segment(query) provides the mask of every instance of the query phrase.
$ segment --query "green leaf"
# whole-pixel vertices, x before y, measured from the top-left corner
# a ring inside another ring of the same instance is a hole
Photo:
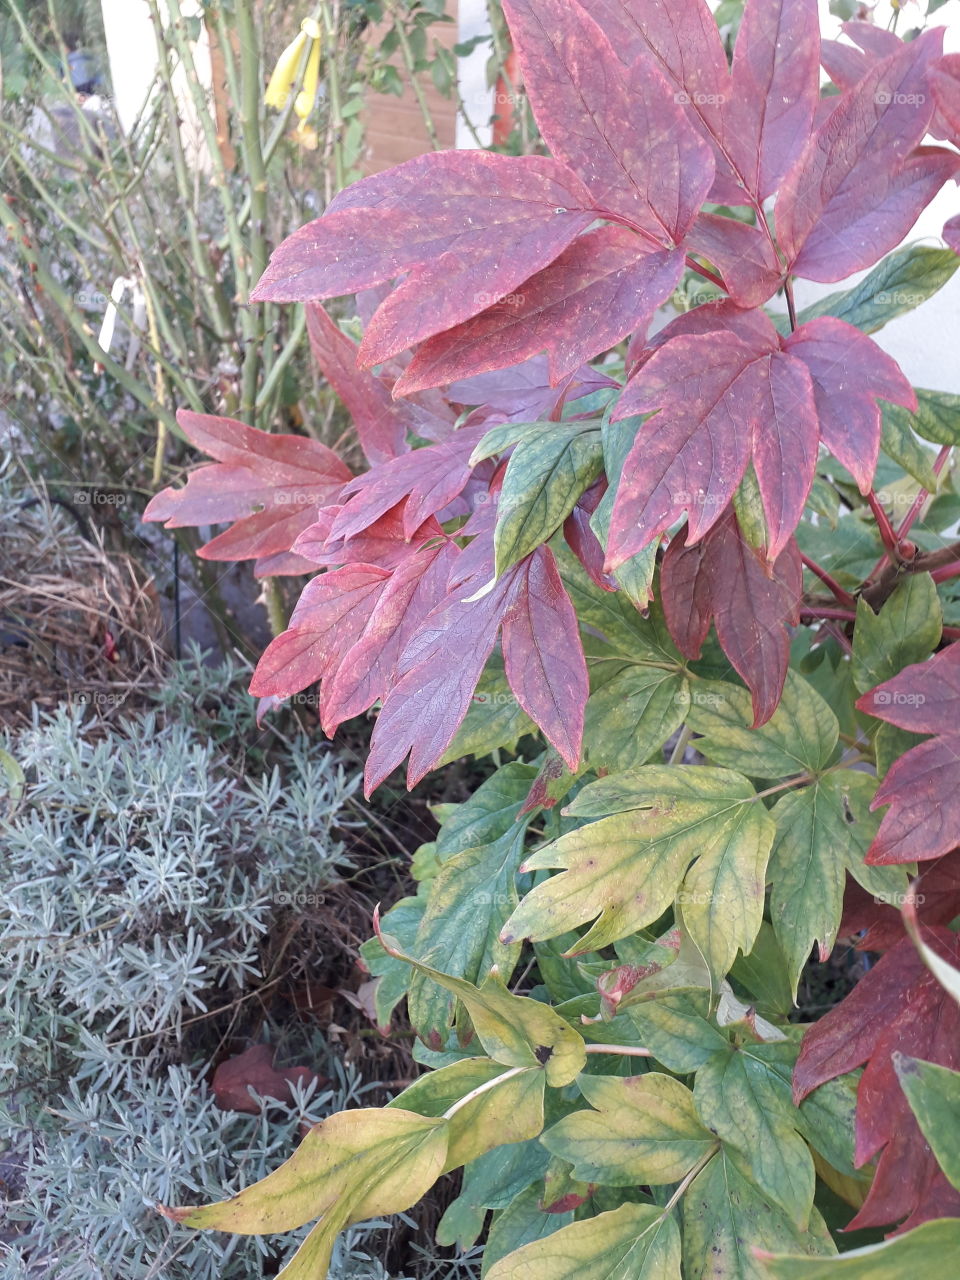
[[[436,840],[438,857],[443,862],[458,853],[495,842],[508,833],[518,831],[517,818],[538,771],[536,767],[519,762],[512,762],[499,769],[479,786],[467,801],[456,806],[444,821]]]
[[[584,428],[596,427],[599,423],[587,423],[563,424],[548,420],[526,423],[507,422],[496,426],[486,433],[475,448],[469,460],[469,466],[476,466],[481,462],[497,455],[521,443],[538,439],[542,435],[550,433],[565,435],[574,435]]]
[[[753,547],[764,551],[768,544],[768,533],[762,498],[755,470],[751,462],[733,497],[733,504],[740,530],[747,542]]]
[[[467,756],[482,757],[500,749],[514,751],[519,740],[524,734],[536,732],[536,728],[519,703],[508,683],[500,655],[493,655],[476,688],[465,718],[450,746],[441,758],[438,767]]]
[[[488,1058],[468,1058],[422,1076],[388,1104],[389,1108],[400,1108],[437,1119],[456,1107],[449,1119],[449,1143],[443,1172],[447,1172],[478,1158],[494,1148],[537,1137],[544,1128],[544,1072],[535,1067],[516,1074],[505,1073],[502,1065]],[[462,1101],[475,1090],[478,1095],[467,1102]]]
[[[906,471],[928,492],[936,493],[939,486],[938,478],[932,467],[933,458],[930,452],[917,438],[913,430],[913,416],[907,409],[882,401],[882,428],[881,447],[884,453]]]
[[[823,698],[797,672],[789,671],[780,705],[769,721],[758,729],[751,729],[753,718],[750,694],[737,686],[714,681],[699,682],[692,687],[689,723],[696,733],[704,736],[694,745],[714,763],[754,777],[782,779],[800,773],[820,771],[829,763],[838,742],[839,727],[836,717]]]
[[[649,1049],[655,1059],[673,1072],[680,1074],[695,1072],[713,1055],[727,1049],[728,1042],[707,1018],[710,1002],[710,992],[704,988],[681,988],[651,994],[649,998],[630,1007],[625,1014],[636,1027],[643,1045]]]
[[[378,979],[374,995],[374,1004],[378,1028],[384,1035],[388,1032],[393,1011],[410,989],[411,968],[385,951],[377,937],[364,941],[360,948],[361,959],[372,977]],[[426,899],[422,889],[419,895],[403,898],[391,908],[383,918],[389,932],[400,941],[402,946],[412,949],[426,906]]]
[[[619,770],[630,769],[645,764],[683,722],[689,705],[689,693],[687,679],[682,673],[655,667],[627,665],[620,670],[589,698],[586,707],[584,737],[591,766]]]
[[[763,1258],[762,1269],[755,1274],[772,1280],[920,1280],[927,1277],[939,1277],[945,1274],[945,1261],[960,1254],[960,1219],[950,1218],[927,1222],[905,1234],[819,1262],[812,1259],[781,1255]]]
[[[536,1179],[542,1179],[551,1157],[537,1139],[520,1143],[498,1147],[468,1164],[464,1169],[461,1193],[448,1207],[438,1225],[436,1235],[437,1243],[444,1247],[456,1245],[462,1250],[470,1247],[482,1231],[488,1209],[504,1209]]]
[[[732,1047],[711,1057],[697,1072],[694,1093],[697,1109],[705,1125],[725,1143],[741,1153],[751,1172],[752,1179],[800,1230],[806,1228],[813,1204],[815,1181],[813,1161],[805,1142],[796,1134],[798,1111],[792,1104],[788,1085],[785,1091],[780,1076],[767,1065],[770,1058],[781,1064],[786,1060],[788,1074],[796,1057],[795,1046],[781,1043],[764,1045]]]
[[[411,953],[423,963],[476,985],[494,966],[508,979],[519,957],[519,947],[502,943],[498,935],[519,901],[514,878],[523,852],[525,825],[516,825],[494,842],[460,853],[442,863],[440,872],[428,885],[426,907]],[[454,997],[421,972],[411,975],[408,996],[408,1010],[411,1022],[424,1041],[437,1049],[444,1041],[453,1015]]]
[[[591,518],[590,524],[602,546],[606,551],[611,517],[624,462],[634,442],[638,428],[648,415],[638,415],[614,423],[610,421],[612,407],[605,413],[601,428],[604,468],[608,481],[608,488]],[[652,581],[655,569],[658,544],[656,539],[645,549],[631,557],[614,572],[614,577],[630,601],[639,609],[645,609],[652,598]]]
[[[686,1280],[760,1280],[766,1274],[754,1250],[791,1250],[811,1255],[834,1255],[836,1250],[817,1210],[812,1210],[809,1228],[799,1230],[777,1204],[751,1180],[737,1154],[725,1146],[707,1165],[692,1183],[683,1200],[683,1245]]]
[[[632,662],[665,667],[670,670],[682,669],[683,661],[671,640],[660,611],[651,608],[649,617],[643,617],[622,592],[603,591],[591,580],[577,559],[562,545],[557,551],[557,558],[563,584],[573,604],[580,622],[600,633],[610,645]]]
[[[912,245],[889,254],[858,284],[848,291],[831,294],[802,311],[798,317],[800,324],[817,317],[827,315],[839,318],[869,334],[876,332],[896,317],[914,310],[946,284],[960,265],[960,258],[951,250],[918,245]]]
[[[960,1073],[939,1065],[893,1052],[892,1057],[897,1076],[920,1128],[944,1174],[955,1188],[960,1189],[960,1146],[957,1141],[960,1130]]]
[[[738,958],[730,972],[731,978],[745,988],[761,1011],[785,1018],[792,1009],[794,993],[784,956],[771,925],[764,921],[750,952]],[[768,879],[773,879],[772,863],[774,855],[772,851]]]
[[[226,1201],[203,1207],[164,1210],[168,1217],[192,1227],[221,1230],[237,1234],[270,1234],[293,1229],[315,1218],[321,1219],[283,1273],[298,1280],[326,1275],[337,1233],[349,1224],[377,1216],[400,1212],[416,1203],[436,1181],[445,1165],[448,1138],[448,1122],[397,1109],[359,1109],[335,1114],[311,1128],[292,1157],[270,1175]]]
[[[946,392],[916,388],[918,411],[910,416],[912,429],[924,439],[943,445],[960,445],[960,396]],[[960,264],[960,257],[953,255],[956,263]]]
[[[485,1243],[481,1273],[481,1280],[485,1278],[496,1263],[524,1245],[546,1238],[573,1222],[573,1213],[546,1212],[540,1207],[541,1197],[541,1184],[533,1184],[517,1196],[508,1207],[495,1214]]]
[[[8,797],[7,816],[11,815],[19,803],[24,791],[26,781],[24,771],[14,757],[4,749],[0,749],[0,772],[6,780],[6,792]]]
[[[630,809],[569,832],[526,858],[523,870],[561,869],[562,873],[540,883],[523,899],[501,935],[505,940],[549,938],[597,918],[576,947],[578,952],[600,949],[654,922],[670,905],[682,880],[683,915],[687,928],[716,973],[734,960],[738,948],[749,950],[760,923],[763,903],[764,871],[775,829],[747,780],[729,771],[700,767],[650,766],[586,786],[567,812],[585,816],[608,805]]]
[[[680,1280],[680,1241],[674,1221],[655,1206],[627,1203],[614,1210],[570,1225],[544,1239],[526,1245],[501,1260],[487,1272],[487,1280],[596,1280]]]
[[[498,576],[550,539],[573,509],[580,497],[599,475],[602,468],[602,454],[599,432],[587,429],[584,423],[552,425],[537,436],[518,444],[508,463],[498,501],[498,517],[494,537],[496,572]]]
[[[506,1066],[544,1067],[548,1083],[555,1088],[570,1083],[583,1068],[586,1058],[583,1038],[551,1008],[528,997],[515,996],[509,992],[495,974],[491,974],[480,989],[462,979],[449,976],[401,952],[397,941],[379,932],[379,921],[375,918],[375,924],[385,949],[457,996],[464,1004],[473,1022],[477,1035],[488,1055]]]
[[[614,1076],[581,1076],[578,1082],[583,1095],[594,1111],[582,1110],[568,1116],[546,1132],[540,1141],[555,1155],[572,1162],[575,1176],[584,1182],[614,1186],[661,1185],[678,1181],[717,1144],[715,1137],[699,1122],[692,1093],[673,1077],[653,1072],[626,1078]]]
[[[927,573],[906,574],[877,614],[861,597],[857,604],[857,616],[853,641],[852,673],[857,690],[864,693],[891,678],[907,666],[927,658],[940,641],[942,630],[942,612],[936,585]]]
[[[878,827],[878,818],[868,812],[876,787],[876,779],[848,769],[825,774],[814,785],[784,794],[770,812],[777,828],[767,876],[772,886],[770,904],[771,920],[788,967],[791,995],[795,995],[800,973],[815,942],[819,945],[821,961],[827,958],[837,938],[847,867],[861,865]]]

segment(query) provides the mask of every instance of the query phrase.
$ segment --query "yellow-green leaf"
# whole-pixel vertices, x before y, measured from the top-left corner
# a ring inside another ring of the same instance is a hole
[[[451,977],[403,953],[395,939],[379,934],[385,949],[457,996],[467,1009],[481,1043],[489,1056],[507,1066],[544,1067],[548,1084],[558,1088],[571,1082],[582,1069],[586,1058],[583,1038],[550,1007],[530,998],[516,996],[509,992],[495,974],[491,974],[480,988],[462,979]],[[379,932],[379,920],[375,916],[375,924]]]
[[[697,1176],[683,1198],[683,1251],[686,1280],[761,1280],[765,1273],[755,1251],[791,1251],[815,1256],[834,1255],[836,1249],[816,1208],[811,1213],[809,1227],[805,1230],[798,1229],[769,1196],[749,1178],[738,1156],[725,1146]],[[820,1273],[833,1279],[833,1271]]]
[[[192,1227],[227,1231],[237,1234],[267,1234],[294,1229],[315,1218],[330,1216],[341,1226],[381,1214],[397,1213],[411,1206],[431,1187],[444,1168],[449,1132],[446,1120],[424,1117],[408,1111],[370,1108],[337,1113],[311,1128],[291,1158],[265,1178],[229,1199],[212,1205],[167,1210],[168,1217]]]
[[[613,1186],[658,1185],[679,1181],[716,1143],[716,1139],[699,1121],[691,1091],[671,1076],[653,1072],[635,1077],[580,1076],[580,1091],[594,1110],[582,1110],[565,1117],[543,1135],[542,1141],[549,1151],[573,1164],[574,1174],[579,1180]]]
[[[713,1054],[727,1050],[728,1042],[707,1018],[710,1005],[710,992],[699,986],[652,993],[648,999],[632,1006],[626,1012],[627,1018],[637,1027],[642,1041],[657,1061],[679,1075],[697,1071]]]
[[[543,1131],[545,1074],[538,1066],[518,1071],[505,1071],[503,1065],[488,1058],[469,1058],[425,1074],[389,1103],[388,1107],[406,1109],[426,1116],[441,1117],[448,1111],[449,1139],[444,1173],[465,1164],[498,1146],[520,1142],[537,1136]]]
[[[672,1219],[655,1206],[627,1203],[614,1210],[567,1226],[544,1239],[530,1243],[497,1262],[487,1274],[486,1280],[680,1280],[680,1244],[677,1229]]]
[[[588,698],[585,714],[585,740],[591,766],[620,770],[643,766],[685,720],[689,702],[687,680],[681,672],[651,666],[627,665]]]
[[[683,919],[695,942],[720,977],[740,949],[749,950],[760,923],[763,898],[763,876],[774,827],[747,780],[732,772],[704,767],[650,766],[601,780],[582,790],[567,812],[580,817],[613,810],[612,815],[568,833],[528,857],[523,869],[559,868],[563,873],[540,883],[523,899],[501,935],[506,940],[551,938],[596,917],[594,925],[575,946],[576,953],[600,949],[654,922],[670,905],[683,881]],[[700,860],[690,872],[686,871],[695,858]]]
[[[954,1187],[960,1190],[960,1072],[895,1052],[892,1056],[897,1076],[920,1128],[945,1175]]]
[[[948,1274],[948,1259],[960,1257],[960,1219],[950,1218],[927,1222],[905,1234],[825,1260],[782,1255],[765,1257],[757,1274],[770,1280],[927,1280],[935,1280]]]
[[[861,597],[858,602],[853,642],[852,674],[857,690],[864,693],[898,674],[904,667],[921,661],[930,655],[939,643],[942,630],[942,611],[936,585],[927,573],[906,574],[877,614]]]
[[[799,1116],[777,1067],[784,1067],[787,1079],[797,1052],[794,1045],[778,1044],[732,1047],[711,1057],[697,1073],[694,1093],[697,1109],[705,1125],[729,1145],[739,1150],[749,1165],[754,1182],[787,1214],[795,1226],[802,1229],[807,1225],[813,1201],[815,1178],[811,1154],[796,1130]]]
[[[598,476],[602,467],[602,454],[599,432],[585,423],[565,424],[550,423],[542,426],[540,431],[518,442],[507,466],[500,495],[494,541],[497,574],[504,572],[549,539],[563,523],[583,493]]]
[[[781,702],[771,719],[758,729],[752,729],[753,714],[750,693],[736,686],[716,681],[699,682],[692,690],[689,723],[696,733],[704,736],[696,742],[697,748],[715,764],[740,771],[750,777],[785,778],[799,773],[818,772],[829,763],[838,742],[839,726],[836,716],[822,697],[800,676],[791,670],[787,677]]]

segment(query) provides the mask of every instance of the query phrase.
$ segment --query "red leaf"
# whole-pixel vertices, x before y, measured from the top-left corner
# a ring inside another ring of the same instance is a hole
[[[607,489],[607,481],[602,477],[583,494],[563,526],[564,539],[594,583],[605,591],[615,592],[618,588],[615,578],[603,571],[605,553],[590,523],[592,517]]]
[[[427,518],[444,509],[463,490],[473,471],[468,462],[474,448],[489,428],[489,423],[484,422],[475,426],[462,428],[440,443],[428,446],[376,467],[351,482],[344,491],[350,497],[332,522],[331,539],[351,539],[404,499],[402,525],[405,537],[410,538]]]
[[[677,250],[649,252],[635,234],[621,227],[602,226],[577,239],[552,264],[524,283],[519,292],[500,300],[478,316],[423,343],[395,389],[399,395],[516,364],[546,349],[550,362],[550,380],[554,384],[577,370],[586,360],[612,347],[629,332],[647,329],[657,307],[674,292],[683,268],[683,253]]]
[[[926,90],[926,73],[942,39],[942,31],[929,31],[895,54],[874,65],[854,89],[848,92],[812,137],[785,180],[777,201],[778,238],[794,273],[818,281],[836,281],[873,264],[905,236],[921,210],[958,167],[956,154],[927,147],[911,154],[927,130],[933,110],[933,98]]]
[[[251,296],[256,301],[312,301],[347,294],[410,273],[374,314],[359,351],[362,364],[374,364],[485,309],[485,299],[512,293],[528,277],[551,261],[594,220],[593,201],[580,180],[566,167],[547,157],[509,157],[476,150],[428,153],[356,184],[334,200],[324,216],[295,232],[275,252],[265,274]],[[422,299],[432,294],[436,301],[427,308]]]
[[[361,713],[385,696],[394,678],[398,658],[424,619],[444,596],[452,562],[459,555],[456,546],[448,541],[438,541],[411,554],[397,569],[376,602],[359,639],[344,655],[333,677],[324,684],[321,705],[321,721],[325,732],[331,736],[339,723]]]
[[[854,880],[849,880],[845,891],[843,914],[839,931],[841,936],[863,933],[856,945],[859,951],[886,952],[906,936],[902,916],[896,905],[876,900]],[[960,913],[960,849],[922,867],[911,883],[911,894],[917,905],[918,915],[924,925],[949,925]]]
[[[510,604],[503,620],[503,654],[506,676],[519,704],[540,727],[571,770],[576,769],[580,754],[585,706],[590,689],[575,610],[563,586],[552,552],[543,545],[521,564]]]
[[[212,540],[199,552],[204,559],[237,560],[265,557],[290,550],[299,533],[315,521],[317,508],[332,500],[352,474],[333,452],[312,438],[266,433],[231,419],[180,411],[177,422],[193,445],[218,461],[192,472],[184,489],[166,488],[152,499],[143,516],[144,521],[161,521],[171,528],[237,521],[231,529]]]
[[[510,603],[514,581],[522,566],[517,566],[504,575],[489,592],[478,599],[470,599],[492,575],[492,555],[487,552],[486,579],[483,571],[462,582],[457,573],[445,599],[429,614],[399,660],[397,670],[400,679],[386,697],[374,728],[365,770],[365,792],[368,797],[410,752],[407,776],[408,787],[413,788],[442,757],[465,716],[478,681],[496,641],[502,618]]]
[[[726,56],[714,17],[704,0],[648,0],[644,4],[623,0],[591,0],[591,11],[621,57],[631,67],[642,57],[666,76],[676,101],[683,106],[690,122],[715,151],[716,175],[710,198],[718,202],[737,203],[743,200],[743,176],[736,173],[726,132],[723,108],[732,92]]]
[[[505,0],[504,9],[518,53],[526,86],[540,130],[552,152],[577,172],[593,195],[597,207],[629,220],[661,246],[678,245],[711,187],[714,169],[710,148],[699,138],[676,99],[676,93],[660,71],[646,59],[624,69],[602,29],[575,0]]]
[[[691,547],[686,545],[686,527],[669,543],[661,569],[661,594],[666,621],[674,641],[688,659],[698,658],[712,619],[716,624],[718,640],[733,666],[752,692],[755,728],[770,718],[778,704],[789,664],[790,626],[796,625],[802,588],[802,567],[795,543],[791,542],[771,568],[742,537],[732,511],[727,511],[703,541]]]
[[[769,299],[781,286],[783,275],[782,268],[770,238],[757,227],[731,217],[701,212],[687,236],[687,247],[697,255],[706,258],[719,270],[728,293],[737,304],[744,307],[757,307]]]
[[[836,41],[823,41],[821,48],[821,62],[833,82],[843,90],[854,87],[876,62],[900,51],[904,44],[897,35],[870,22],[852,20],[843,23],[840,28],[854,43],[855,47]]]
[[[960,254],[960,215],[956,215],[946,223],[943,229],[943,237],[947,246],[954,250],[956,253]]]
[[[449,399],[462,405],[484,405],[488,411],[503,414],[506,421],[529,422],[550,418],[558,404],[575,401],[600,389],[620,385],[599,371],[585,366],[556,388],[550,386],[548,361],[545,356],[535,356],[520,364],[455,382],[447,390]]]
[[[895,361],[859,330],[835,317],[820,317],[803,325],[784,342],[784,349],[804,362],[812,377],[822,442],[853,475],[865,495],[872,483],[880,446],[882,415],[877,400],[883,398],[915,412],[917,405],[915,393]]]
[[[211,1085],[216,1105],[223,1110],[259,1114],[262,1108],[251,1095],[250,1087],[261,1097],[288,1103],[292,1101],[291,1085],[308,1083],[319,1079],[314,1072],[305,1067],[296,1067],[277,1070],[273,1066],[276,1050],[269,1045],[261,1044],[222,1062],[215,1070]]]
[[[442,536],[442,528],[434,518],[430,517],[407,538],[404,531],[404,503],[398,503],[360,532],[346,540],[331,536],[331,527],[340,508],[328,508],[320,512],[320,520],[305,531],[295,545],[295,550],[316,565],[338,566],[355,563],[376,565],[384,569],[395,569],[407,559],[412,549],[433,538]]]
[[[338,569],[317,576],[307,584],[291,617],[289,629],[273,640],[261,657],[248,690],[255,697],[274,695],[286,697],[305,688],[330,673],[361,634],[373,605],[390,577],[389,572],[376,566],[361,564]]]
[[[698,540],[715,524],[733,497],[752,455],[756,469],[770,536],[769,555],[776,560],[798,523],[813,480],[819,437],[812,381],[805,365],[780,349],[778,337],[769,321],[756,311],[747,323],[761,327],[747,338],[720,331],[675,337],[654,353],[628,385],[613,414],[614,421],[641,412],[661,411],[642,425],[624,466],[611,521],[607,567],[613,570],[688,513],[690,542]]]
[[[867,1063],[858,1088],[855,1164],[862,1165],[881,1152],[871,1190],[864,1205],[847,1229],[888,1224],[907,1217],[902,1230],[939,1215],[960,1215],[960,1195],[947,1184],[921,1134],[895,1074],[892,1055],[897,1052],[954,1069],[960,1068],[960,1008],[924,965],[912,943],[906,939],[886,954],[860,981],[853,992],[806,1031],[794,1075],[794,1096],[797,1103],[825,1082]],[[955,965],[960,957],[959,939],[945,928],[925,931],[927,944]]]
[[[737,171],[745,179],[747,191],[761,199],[771,195],[806,143],[819,97],[820,28],[817,0],[748,0],[736,41],[732,70],[732,100],[727,108],[728,136],[736,143]]]
[[[953,53],[946,56],[934,64],[930,79],[938,109],[938,121],[942,126],[942,134],[938,132],[938,136],[944,136],[955,142],[960,138],[960,54]]]
[[[407,450],[406,433],[412,426],[409,404],[393,402],[390,390],[382,379],[357,367],[357,347],[339,328],[320,305],[308,305],[306,309],[307,327],[311,348],[318,365],[333,389],[348,411],[368,461],[375,464],[398,456]]]
[[[957,844],[960,831],[960,644],[953,644],[925,662],[912,665],[858,699],[857,709],[910,731],[937,735],[902,754],[885,774],[870,808],[891,805],[866,856],[867,863],[884,864],[928,860],[949,852]]]

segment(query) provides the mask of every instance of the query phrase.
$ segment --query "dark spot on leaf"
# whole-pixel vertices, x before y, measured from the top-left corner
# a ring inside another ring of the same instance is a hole
[[[552,1047],[546,1046],[538,1046],[535,1050],[535,1055],[538,1061],[541,1065],[545,1065],[552,1056],[553,1052]]]

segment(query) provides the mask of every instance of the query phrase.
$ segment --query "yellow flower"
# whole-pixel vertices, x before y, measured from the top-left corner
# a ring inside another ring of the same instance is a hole
[[[313,70],[313,87],[312,98],[315,98],[319,75],[321,28],[316,19],[308,18],[303,21],[300,32],[287,48],[281,53],[265,94],[265,104],[278,110],[284,108],[295,85],[301,57],[308,41],[312,42],[305,83],[306,88]]]
[[[319,78],[321,54],[321,44],[320,40],[314,40],[310,52],[302,88],[295,101],[294,110],[301,121],[306,120],[312,112],[316,99],[319,82]]]

